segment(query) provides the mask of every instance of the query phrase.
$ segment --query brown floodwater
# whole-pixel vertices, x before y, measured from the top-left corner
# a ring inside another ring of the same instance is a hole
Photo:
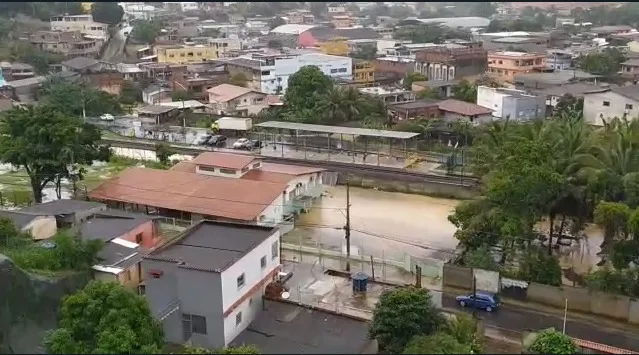
[[[453,236],[456,228],[446,219],[460,201],[423,196],[350,187],[351,212],[351,253],[400,260],[407,254],[419,257],[435,257],[439,259],[448,259],[458,243]],[[302,243],[306,245],[316,245],[321,244],[324,249],[339,250],[345,248],[343,227],[346,222],[346,188],[341,186],[326,188],[326,195],[316,202],[309,213],[302,214],[297,223],[300,227],[285,239],[291,242],[301,236]]]
[[[350,191],[351,207],[351,255],[370,255],[396,260],[403,260],[407,254],[417,257],[428,257],[443,260],[449,259],[458,243],[454,236],[456,229],[447,219],[461,201],[448,199],[351,187]],[[284,237],[286,242],[321,247],[326,249],[345,252],[345,233],[343,229],[346,222],[346,186],[333,186],[325,189],[325,196],[317,200],[309,212],[301,215],[297,222],[298,228]],[[602,240],[601,230],[591,225],[586,228],[587,238],[578,244],[562,249],[562,266],[567,267],[573,265],[578,272],[585,272],[600,259],[596,255]],[[541,230],[548,229],[547,222],[543,222],[538,225]]]

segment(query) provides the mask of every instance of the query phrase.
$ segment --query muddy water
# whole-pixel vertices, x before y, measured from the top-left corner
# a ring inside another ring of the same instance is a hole
[[[372,189],[350,188],[351,208],[351,254],[372,255],[401,261],[407,253],[419,257],[433,257],[444,259],[449,258],[457,243],[453,236],[456,228],[446,219],[460,201],[406,194],[377,191]],[[339,250],[345,248],[343,227],[345,223],[346,190],[344,186],[336,186],[326,189],[326,195],[316,203],[309,213],[301,215],[298,223],[301,227],[285,238],[288,242],[301,242],[305,245],[321,245],[324,249]]]
[[[351,208],[351,255],[369,255],[402,261],[406,254],[418,257],[429,257],[447,261],[458,242],[453,236],[456,229],[447,219],[454,209],[462,201],[415,195],[378,191],[370,189],[350,188]],[[299,227],[284,238],[286,242],[318,247],[326,249],[345,252],[344,226],[345,222],[346,190],[344,186],[326,188],[326,195],[316,202],[309,213],[301,215],[297,223]],[[602,240],[601,230],[591,225],[584,230],[587,238],[578,244],[568,248],[563,248],[561,260],[563,267],[574,266],[576,271],[581,273],[585,272],[600,259],[596,255]],[[542,223],[538,226],[542,230],[547,230],[547,223]]]

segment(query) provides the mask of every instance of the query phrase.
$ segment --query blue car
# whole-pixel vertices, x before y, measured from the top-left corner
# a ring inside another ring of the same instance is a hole
[[[498,295],[486,292],[477,292],[475,296],[473,294],[467,295],[457,296],[456,299],[462,307],[466,307],[466,306],[485,310],[488,312],[498,309],[501,305],[501,301]]]

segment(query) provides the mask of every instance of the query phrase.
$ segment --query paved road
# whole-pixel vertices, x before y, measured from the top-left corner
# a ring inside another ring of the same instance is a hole
[[[563,326],[563,318],[555,315],[537,312],[532,310],[516,307],[508,305],[495,312],[490,313],[483,311],[477,311],[487,326],[493,326],[517,332],[522,332],[528,330],[536,331],[550,327],[554,327],[561,330]],[[639,352],[639,336],[617,330],[601,327],[596,324],[590,323],[586,321],[572,320],[568,319],[566,326],[566,332],[569,336],[585,340],[588,340],[633,351]],[[453,295],[445,294],[442,297],[442,305],[446,308],[451,308],[462,309],[455,300]],[[468,313],[472,310],[465,309]]]
[[[113,61],[123,53],[126,41],[126,37],[124,34],[125,29],[119,29],[114,36],[110,39],[106,45],[107,46],[104,51],[101,59],[105,61]]]

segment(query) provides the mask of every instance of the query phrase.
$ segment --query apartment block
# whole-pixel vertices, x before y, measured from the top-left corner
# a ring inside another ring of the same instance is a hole
[[[480,47],[447,48],[439,46],[420,50],[415,55],[414,71],[421,73],[431,80],[445,81],[458,80],[483,74],[486,70],[488,61],[487,56],[487,51]]]
[[[105,42],[109,39],[108,25],[103,23],[95,22],[92,15],[66,15],[64,16],[57,16],[50,19],[51,30],[56,31],[79,31],[86,37],[93,39],[101,40]]]
[[[29,36],[30,43],[41,50],[49,52],[62,54],[69,59],[79,57],[97,58],[103,42],[95,39],[88,39],[83,36],[81,32],[77,31],[38,31]]]
[[[484,107],[491,110],[493,118],[497,120],[507,119],[515,121],[523,121],[545,117],[546,103],[546,96],[541,96],[531,95],[524,91],[504,88],[493,88],[480,85],[477,89],[477,105]]]
[[[218,59],[218,49],[214,46],[197,45],[193,46],[176,45],[174,46],[159,46],[155,48],[155,53],[157,56],[157,63],[169,63],[178,64],[202,62]]]
[[[522,52],[502,51],[504,52],[492,52],[488,54],[488,72],[493,76],[499,80],[506,83],[514,83],[516,75],[544,71],[547,65],[546,62],[547,55],[545,54],[526,53]]]

